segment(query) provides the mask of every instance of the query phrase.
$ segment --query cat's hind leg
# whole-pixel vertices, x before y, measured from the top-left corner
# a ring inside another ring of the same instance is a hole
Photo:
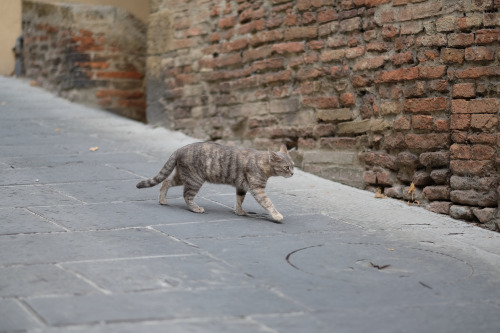
[[[194,201],[194,198],[200,189],[203,184],[204,183],[198,183],[194,181],[186,181],[184,185],[184,198],[186,203],[191,211],[198,213],[204,213],[204,209],[196,204]]]
[[[271,215],[274,220],[278,222],[282,221],[283,217],[275,208],[271,201],[265,192],[265,188],[257,187],[259,188],[254,188],[250,189],[250,191],[253,196],[260,205]]]
[[[174,170],[169,176],[166,180],[164,180],[160,189],[159,196],[159,202],[162,206],[167,204],[167,193],[170,187],[179,186],[183,184],[183,183],[180,177],[179,172],[178,174],[175,168]]]
[[[235,212],[236,214],[241,216],[243,215],[247,215],[247,214],[242,208],[242,204],[244,200],[246,193],[246,191],[241,189],[237,189],[236,192],[236,199]]]

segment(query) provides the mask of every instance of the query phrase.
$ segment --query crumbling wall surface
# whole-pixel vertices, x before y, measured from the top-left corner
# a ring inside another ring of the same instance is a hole
[[[146,25],[120,8],[105,6],[97,6],[41,3],[24,0],[23,4],[24,70],[26,76],[34,80],[40,85],[66,98],[111,111],[134,119],[145,120],[146,105],[144,80],[146,63]]]
[[[148,75],[156,84],[148,114],[150,120],[204,139],[233,142],[258,148],[276,147],[277,142],[286,142],[289,147],[298,147],[294,157],[303,169],[333,180],[362,188],[381,189],[390,197],[419,202],[430,210],[464,219],[485,222],[492,220],[498,205],[498,171],[500,64],[500,0],[230,0],[210,1],[153,0],[149,39],[159,44],[148,46]],[[417,190],[408,194],[412,182]]]

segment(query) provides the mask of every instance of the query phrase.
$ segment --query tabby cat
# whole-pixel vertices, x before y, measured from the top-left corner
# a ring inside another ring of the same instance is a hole
[[[284,218],[275,208],[265,192],[266,183],[271,176],[282,176],[287,178],[293,176],[294,170],[294,164],[289,155],[286,146],[282,145],[278,152],[263,152],[250,149],[240,149],[221,145],[216,143],[192,143],[183,147],[174,152],[157,175],[153,178],[141,181],[136,186],[137,188],[152,187],[163,181],[159,196],[159,202],[163,205],[167,204],[166,195],[169,187],[184,185],[184,199],[190,210],[199,213],[203,213],[204,209],[195,203],[194,199],[204,182],[233,185],[236,189],[236,197],[235,214],[240,215],[247,215],[242,208],[242,203],[248,190],[256,200],[272,217],[276,221],[280,221]]]

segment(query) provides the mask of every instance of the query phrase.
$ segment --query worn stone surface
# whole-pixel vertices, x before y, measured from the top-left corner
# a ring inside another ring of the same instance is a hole
[[[0,210],[0,332],[163,332],[167,331],[230,332],[330,332],[336,325],[357,332],[374,330],[419,332],[423,328],[429,331],[478,332],[499,331],[497,309],[491,305],[499,297],[496,287],[500,264],[500,238],[498,234],[391,199],[375,199],[373,193],[338,184],[298,170],[291,179],[271,178],[267,187],[268,196],[285,217],[283,223],[273,223],[259,204],[248,194],[243,205],[249,216],[238,216],[233,213],[235,190],[229,186],[205,184],[195,200],[207,210],[203,215],[187,211],[180,186],[169,190],[167,206],[157,204],[157,188],[137,190],[134,183],[156,174],[173,150],[196,140],[177,133],[152,127],[70,103],[17,80],[0,78],[0,175]],[[364,167],[353,169],[347,162],[358,155],[352,150],[348,155],[329,155],[347,163],[334,168],[315,154],[308,156],[321,162],[309,164],[314,168],[321,164],[323,177],[366,177]],[[447,209],[460,218],[482,218],[494,208],[477,209],[442,201],[430,202],[433,211],[447,214]],[[366,172],[373,173],[383,181],[395,181],[390,169],[373,166]],[[396,186],[385,189],[385,193],[394,197],[408,197],[408,187]],[[422,195],[418,189],[415,199],[422,200]]]

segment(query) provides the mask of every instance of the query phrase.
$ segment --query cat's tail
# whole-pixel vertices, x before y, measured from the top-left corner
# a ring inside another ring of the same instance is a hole
[[[175,153],[171,155],[171,156],[167,161],[163,167],[156,176],[150,179],[144,180],[136,184],[136,188],[141,188],[152,187],[160,183],[166,179],[172,172],[175,169],[176,165],[176,160]]]

